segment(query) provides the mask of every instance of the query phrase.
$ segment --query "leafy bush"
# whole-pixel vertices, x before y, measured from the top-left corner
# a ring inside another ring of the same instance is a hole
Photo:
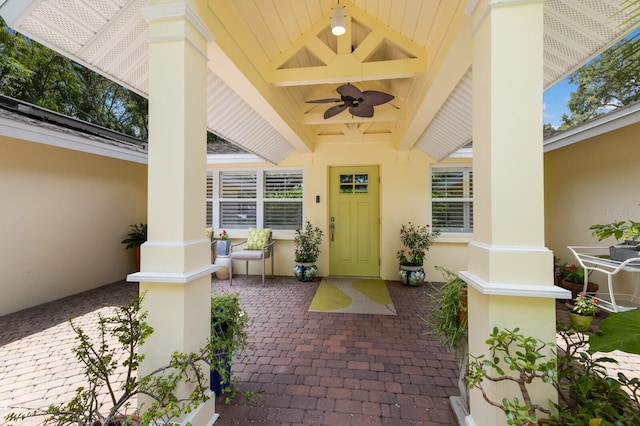
[[[151,401],[139,419],[140,424],[171,424],[172,420],[190,411],[208,399],[208,378],[200,367],[202,362],[208,362],[209,349],[207,345],[196,353],[187,354],[175,352],[167,365],[159,368],[145,376],[138,377],[137,370],[144,357],[137,350],[153,332],[153,328],[146,323],[147,312],[141,312],[142,295],[135,298],[127,305],[116,308],[112,316],[99,316],[98,341],[93,341],[88,334],[71,320],[70,324],[76,335],[77,344],[72,350],[83,367],[86,385],[78,388],[74,397],[67,404],[53,405],[41,410],[34,410],[24,413],[11,413],[4,418],[12,422],[38,416],[44,417],[43,423],[59,426],[86,426],[133,425],[138,423],[138,415],[126,414],[131,408],[131,398],[142,395],[149,397]],[[177,396],[178,387],[183,388],[184,383],[190,384],[191,392],[184,396]],[[101,401],[106,393],[109,401],[103,405]],[[124,380],[120,379],[121,371],[127,371]]]

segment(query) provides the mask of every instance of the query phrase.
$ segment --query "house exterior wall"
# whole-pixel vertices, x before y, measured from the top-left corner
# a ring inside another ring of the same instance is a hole
[[[380,191],[380,275],[383,279],[398,280],[398,262],[395,254],[402,247],[399,237],[400,225],[409,221],[419,224],[428,224],[431,220],[430,189],[431,165],[435,162],[423,151],[414,148],[410,151],[397,151],[388,143],[354,143],[346,145],[320,144],[313,154],[292,154],[277,166],[266,163],[255,164],[210,165],[209,169],[235,168],[254,169],[275,167],[284,168],[302,168],[304,172],[304,216],[324,231],[325,235],[317,265],[319,277],[329,275],[329,243],[328,239],[329,209],[329,168],[333,166],[379,166],[381,180]],[[425,265],[427,280],[442,281],[442,275],[433,269],[434,265],[443,266],[456,272],[465,268],[467,260],[467,245],[471,238],[440,236],[427,254]],[[274,231],[274,237],[277,241],[275,248],[275,275],[293,275],[294,259],[293,231]],[[239,241],[247,234],[241,231],[229,230],[233,242]],[[260,265],[250,261],[250,274],[260,274]],[[455,164],[470,165],[471,159],[446,160]],[[244,274],[244,263],[237,263],[234,270],[235,274]],[[316,203],[316,195],[320,196],[320,203]]]
[[[640,124],[635,124],[571,145],[545,153],[545,204],[546,236],[547,245],[554,253],[561,263],[577,263],[566,246],[608,246],[614,243],[614,239],[599,242],[589,229],[591,225],[630,219],[640,222],[640,198],[635,190],[640,179],[640,169],[637,162],[640,157],[640,145],[638,139]],[[620,273],[614,279],[616,286],[620,286],[620,292],[629,292],[634,277],[628,273]],[[589,279],[600,284],[600,292],[606,287],[606,276],[594,272]]]
[[[133,254],[120,243],[129,231],[129,225],[146,221],[146,192],[147,182],[145,165],[9,138],[0,138],[0,269],[0,315],[6,314],[124,279],[128,273],[135,269]]]

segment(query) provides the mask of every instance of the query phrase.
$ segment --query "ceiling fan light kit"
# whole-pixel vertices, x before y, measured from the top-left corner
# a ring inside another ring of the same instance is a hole
[[[346,30],[346,13],[345,6],[338,3],[336,6],[332,7],[331,17],[330,18],[331,26],[331,30],[334,35],[339,36],[345,34]]]

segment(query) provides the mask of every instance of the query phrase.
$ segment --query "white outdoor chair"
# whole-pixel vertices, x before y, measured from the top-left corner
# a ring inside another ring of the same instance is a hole
[[[274,256],[273,252],[275,243],[272,239],[272,233],[270,228],[259,229],[249,228],[249,238],[242,242],[231,245],[230,252],[231,265],[229,269],[230,285],[232,285],[233,275],[233,260],[245,261],[246,269],[246,274],[248,277],[249,265],[249,261],[262,261],[262,284],[265,285],[265,277],[266,259],[271,258],[271,268],[272,278],[274,275]]]

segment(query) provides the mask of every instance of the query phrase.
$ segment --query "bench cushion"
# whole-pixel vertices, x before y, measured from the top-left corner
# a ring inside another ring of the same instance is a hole
[[[263,251],[259,250],[239,250],[231,252],[231,258],[235,260],[257,260],[262,259]],[[269,257],[269,253],[266,253],[265,257]]]

